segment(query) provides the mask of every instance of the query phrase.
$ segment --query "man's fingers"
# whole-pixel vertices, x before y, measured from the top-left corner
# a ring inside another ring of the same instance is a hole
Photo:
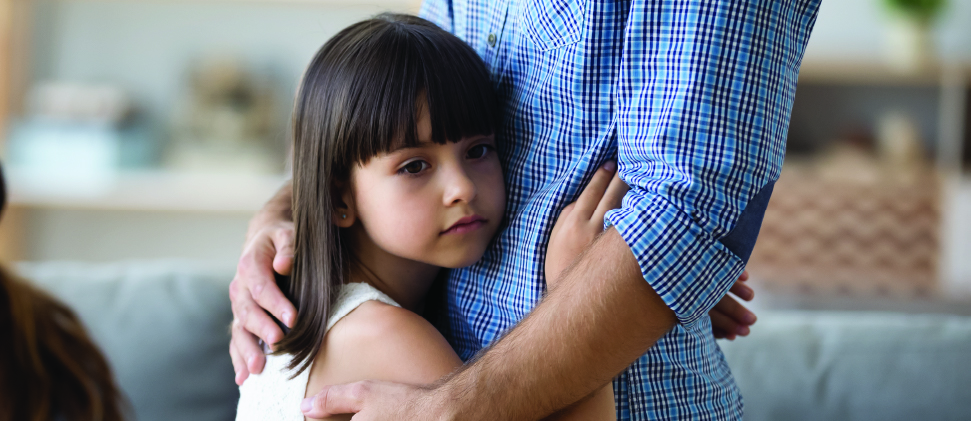
[[[371,392],[374,382],[370,381],[363,381],[354,383],[331,386],[327,386],[314,396],[303,400],[301,404],[301,410],[307,418],[323,418],[335,415],[357,413],[363,409],[365,401]]]
[[[608,161],[597,170],[585,188],[584,188],[576,202],[575,212],[580,212],[579,216],[589,219],[597,208],[607,189],[610,184],[611,178],[616,170],[616,163],[612,161]]]
[[[242,384],[248,376],[249,372],[244,359],[239,354],[234,342],[230,341],[230,352],[235,374],[235,382],[238,386]]]
[[[240,324],[240,328],[262,340],[271,347],[283,338],[283,332],[270,316],[265,313],[254,301],[242,299],[233,303],[234,312]]]
[[[607,189],[591,219],[598,223],[602,223],[605,215],[610,210],[621,208],[623,198],[630,189],[628,185],[620,178],[619,171],[613,176]]]
[[[275,272],[285,276],[289,276],[292,272],[293,260],[293,254],[291,250],[288,254],[279,253],[274,257],[273,264],[273,269]]]
[[[294,306],[283,294],[277,285],[273,271],[275,251],[267,239],[265,244],[244,253],[239,262],[236,278],[233,282],[237,289],[248,290],[252,298],[259,306],[272,314],[286,325],[292,327],[296,311]],[[232,291],[233,286],[231,283],[231,296],[235,302],[237,298]],[[256,334],[262,336],[260,331],[250,331]],[[241,320],[248,326],[247,320]]]
[[[279,274],[287,276],[291,274],[294,253],[293,249],[294,245],[294,238],[293,223],[288,223],[286,228],[282,228],[276,229],[273,238],[273,243],[276,253],[273,259],[273,270]]]
[[[265,356],[258,342],[258,338],[244,329],[243,325],[234,320],[232,328],[232,344],[236,351],[237,355],[245,366],[247,372],[243,379],[247,378],[249,373],[257,374],[261,373],[265,363]]]

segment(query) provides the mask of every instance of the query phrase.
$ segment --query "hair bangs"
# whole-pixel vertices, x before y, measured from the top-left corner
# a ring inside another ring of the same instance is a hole
[[[497,124],[495,96],[494,91],[487,69],[478,54],[462,41],[450,36],[447,40],[423,40],[415,44],[422,54],[425,75],[424,98],[430,116],[432,141],[439,144],[449,141],[457,141],[463,138],[478,135],[492,135]]]
[[[370,22],[380,22],[385,27],[373,32],[356,53],[364,56],[355,61],[368,64],[352,70],[354,79],[347,93],[353,112],[345,114],[348,137],[338,142],[348,147],[344,168],[357,163],[364,163],[376,155],[420,144],[417,127],[423,112],[427,111],[431,126],[431,141],[437,144],[459,141],[464,137],[493,134],[497,123],[495,97],[486,67],[476,52],[462,41],[426,21],[399,15],[380,15]]]
[[[332,223],[335,201],[341,200],[332,195],[335,183],[346,179],[352,166],[365,163],[375,156],[401,148],[419,145],[418,122],[426,110],[431,122],[431,141],[440,144],[472,136],[493,134],[498,123],[495,96],[486,65],[473,49],[455,36],[421,18],[396,14],[384,14],[345,28],[324,44],[311,61],[303,77],[295,100],[292,127],[293,154],[292,205],[294,228],[294,257],[292,273],[281,288],[298,309],[294,324],[277,345],[277,354],[292,354],[288,368],[297,370],[294,376],[310,366],[326,334],[327,317],[346,272],[340,229]]]

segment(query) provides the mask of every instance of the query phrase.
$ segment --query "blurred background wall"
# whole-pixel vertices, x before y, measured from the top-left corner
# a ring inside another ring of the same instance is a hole
[[[131,258],[181,257],[229,261],[238,258],[248,218],[284,181],[287,126],[293,94],[302,71],[316,50],[332,35],[350,23],[384,11],[417,12],[417,0],[337,1],[236,1],[14,0],[2,2],[11,15],[4,28],[6,102],[3,157],[12,191],[12,209],[2,228],[2,256],[8,260],[74,259],[104,261]],[[98,115],[98,107],[119,109]],[[51,137],[60,135],[63,141],[52,143]]]
[[[12,191],[12,209],[0,230],[0,256],[8,260],[113,260],[133,258],[187,257],[232,262],[238,257],[248,218],[284,181],[288,114],[300,72],[323,41],[347,24],[385,10],[417,12],[417,0],[201,0],[3,0],[3,70],[2,152]],[[935,11],[906,10],[907,1],[885,0],[824,1],[803,64],[790,129],[786,167],[749,269],[765,289],[800,301],[807,297],[879,297],[893,301],[962,300],[971,295],[971,155],[968,125],[971,51],[971,1],[943,1]]]

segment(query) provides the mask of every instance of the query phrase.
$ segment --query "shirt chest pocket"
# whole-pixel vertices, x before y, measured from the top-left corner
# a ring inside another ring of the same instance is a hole
[[[531,41],[536,45],[539,50],[545,51],[576,43],[581,39],[581,27],[584,17],[584,0],[525,0],[523,10],[524,28]]]

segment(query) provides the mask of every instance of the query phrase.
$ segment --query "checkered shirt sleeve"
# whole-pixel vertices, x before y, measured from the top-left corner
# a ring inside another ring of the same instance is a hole
[[[789,118],[801,57],[815,18],[816,1],[731,2],[727,1],[676,2],[672,1],[634,1],[627,21],[617,97],[618,158],[622,177],[632,188],[620,210],[610,212],[606,218],[628,242],[646,279],[685,326],[697,322],[725,294],[743,268],[755,238],[735,250],[721,241],[730,235],[753,198],[777,179],[782,165]],[[751,210],[760,221],[764,208]]]
[[[645,279],[676,314],[680,323],[614,380],[618,420],[686,419],[741,419],[743,401],[712,332],[708,312],[739,274],[754,243],[764,206],[780,171],[799,66],[820,0],[639,0],[617,1],[571,0],[425,0],[421,14],[471,44],[489,67],[504,113],[496,136],[507,182],[506,224],[484,257],[471,267],[451,271],[445,292],[447,317],[438,325],[458,354],[466,361],[525,317],[545,294],[544,263],[549,234],[561,209],[575,199],[601,163],[616,156],[623,179],[632,187],[620,209],[609,213],[604,224],[615,226],[636,256]]]

